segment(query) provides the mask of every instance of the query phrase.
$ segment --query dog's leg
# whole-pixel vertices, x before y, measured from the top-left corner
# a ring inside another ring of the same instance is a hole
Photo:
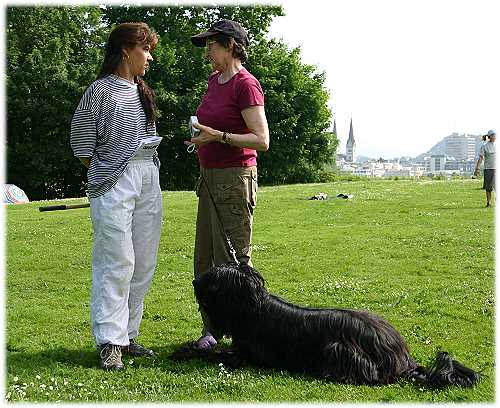
[[[324,350],[325,356],[324,364],[320,369],[319,375],[326,378],[337,382],[341,382],[359,384],[371,384],[385,382],[379,376],[376,364],[359,350],[351,345],[347,345],[338,342],[334,342],[327,345]]]
[[[240,354],[235,349],[223,349],[219,348],[205,349],[200,349],[195,346],[195,343],[190,342],[181,346],[170,355],[171,359],[182,361],[182,360],[199,359],[206,361],[217,363],[221,363],[229,367],[234,368],[240,367],[243,364],[244,360]]]

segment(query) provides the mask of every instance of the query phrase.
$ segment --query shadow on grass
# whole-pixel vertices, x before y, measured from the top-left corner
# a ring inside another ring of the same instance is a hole
[[[12,351],[7,351],[7,367],[9,372],[32,371],[36,368],[48,367],[61,364],[69,367],[94,368],[98,368],[98,359],[96,350],[74,350],[62,348],[57,348],[38,352]]]
[[[71,369],[96,369],[100,370],[99,363],[99,358],[96,349],[69,349],[61,347],[37,352],[29,352],[21,350],[7,350],[7,366],[8,372],[17,373],[25,371],[34,373],[38,367],[40,369],[57,366],[64,366]],[[218,369],[217,364],[199,359],[195,359],[188,361],[178,361],[171,358],[170,357],[174,350],[178,349],[182,344],[170,344],[172,345],[151,348],[155,351],[155,358],[139,357],[134,357],[126,355],[122,357],[124,364],[128,367],[131,359],[135,368],[159,368],[163,370],[180,374],[189,372],[194,369],[207,369],[211,367]]]
[[[7,352],[7,372],[16,375],[23,373],[34,376],[48,370],[70,370],[76,372],[91,370],[96,373],[104,373],[100,367],[98,355],[95,349],[69,349],[60,347],[36,352],[29,352],[21,350],[11,350]],[[119,376],[124,375],[128,377],[127,373],[133,375],[139,371],[159,373],[166,372],[179,376],[192,375],[216,375],[221,369],[216,362],[195,358],[188,360],[178,360],[171,358],[172,353],[186,343],[177,343],[158,347],[152,346],[155,353],[155,358],[123,356],[123,361],[126,367],[125,371],[113,373]],[[313,377],[303,374],[268,368],[262,368],[249,365],[245,365],[236,369],[227,368],[228,371],[245,372],[255,376],[271,378],[277,376],[281,377],[284,375],[288,378],[295,378],[302,381],[318,381]],[[134,364],[129,364],[132,359]]]
[[[59,348],[32,353],[21,351],[9,351],[7,357],[7,372],[16,375],[23,373],[23,377],[36,375],[51,370],[58,371],[60,376],[62,369],[70,370],[77,377],[81,375],[88,376],[88,374],[97,379],[106,379],[113,378],[117,381],[135,381],[139,378],[156,378],[161,382],[162,375],[167,372],[182,381],[193,377],[200,378],[218,378],[220,367],[215,363],[196,358],[188,361],[177,361],[169,358],[173,351],[179,348],[183,344],[172,344],[164,347],[153,347],[156,354],[155,359],[145,358],[133,358],[133,365],[129,365],[130,357],[125,356],[123,361],[127,368],[123,371],[111,373],[105,372],[99,368],[97,353],[93,349],[79,350]],[[311,384],[317,385],[335,384],[323,378],[317,378],[309,375],[270,368],[265,368],[246,365],[233,370],[228,368],[226,372],[243,373],[254,381],[269,385],[295,381],[304,385]],[[411,386],[421,388],[418,384],[402,379],[393,385],[399,387]],[[469,400],[467,396],[456,395],[452,397],[456,402],[460,399]],[[375,389],[383,389],[388,386],[379,384],[369,387]],[[341,387],[367,387],[348,384],[336,384]],[[482,369],[483,382],[489,378]],[[393,400],[391,396],[387,401]]]

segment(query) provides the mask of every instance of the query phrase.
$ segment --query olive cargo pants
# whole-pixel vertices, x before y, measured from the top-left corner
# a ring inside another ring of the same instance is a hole
[[[232,261],[222,229],[223,227],[235,250],[238,261],[248,263],[251,267],[251,248],[253,213],[256,204],[257,184],[257,168],[254,166],[217,169],[208,169],[200,168],[201,175],[197,184],[196,193],[199,198],[196,228],[194,263],[194,274],[196,278],[211,267]],[[211,330],[209,319],[200,308],[204,326],[202,334],[209,332],[216,338],[220,335]],[[213,204],[217,205],[217,212]]]

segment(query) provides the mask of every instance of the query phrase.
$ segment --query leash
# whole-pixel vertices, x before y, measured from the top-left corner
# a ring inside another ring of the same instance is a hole
[[[226,247],[228,250],[232,259],[237,265],[241,265],[236,256],[236,252],[229,237],[226,232],[218,209],[211,191],[205,178],[202,172],[200,170],[200,176],[202,183],[204,183],[209,195],[211,201],[215,209],[216,214],[219,225],[220,228],[226,241]]]

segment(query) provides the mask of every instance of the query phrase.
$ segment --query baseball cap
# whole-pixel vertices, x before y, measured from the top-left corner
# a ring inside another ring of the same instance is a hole
[[[495,135],[496,135],[495,131],[493,130],[489,130],[485,136],[489,137]]]
[[[217,34],[221,33],[234,38],[238,42],[248,47],[249,42],[247,33],[239,23],[235,21],[222,19],[210,27],[209,30],[193,36],[190,38],[193,44],[198,47],[204,47],[206,43],[206,38],[213,36]]]

